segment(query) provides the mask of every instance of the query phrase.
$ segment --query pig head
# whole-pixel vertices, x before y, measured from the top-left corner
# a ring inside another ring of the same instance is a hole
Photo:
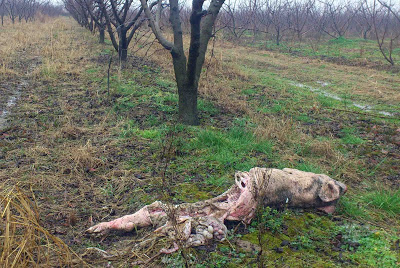
[[[279,206],[286,205],[289,207],[316,208],[327,213],[333,213],[338,199],[347,191],[347,187],[342,183],[335,180],[324,174],[319,174],[286,168],[282,170],[276,169],[266,169],[254,168],[249,171],[249,173],[255,173],[268,174],[263,180],[268,180],[261,183],[263,184],[258,187],[263,197],[264,205],[273,206]],[[260,184],[260,176],[258,175],[257,183]]]
[[[239,220],[249,224],[253,217],[257,206],[261,202],[263,206],[312,208],[316,208],[330,214],[334,212],[336,203],[340,197],[347,191],[347,187],[342,183],[335,180],[324,174],[319,174],[286,168],[282,170],[261,168],[256,167],[247,172],[236,172],[235,177],[235,184],[226,192],[217,198],[221,207],[227,207],[223,215],[217,218],[229,220]],[[226,201],[219,197],[226,196]]]

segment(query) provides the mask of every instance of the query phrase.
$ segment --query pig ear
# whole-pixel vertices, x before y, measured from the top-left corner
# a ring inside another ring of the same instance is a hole
[[[339,198],[340,197],[340,193],[338,187],[332,182],[327,182],[323,184],[319,193],[319,197],[320,197],[322,201],[326,202],[330,202],[335,200]]]

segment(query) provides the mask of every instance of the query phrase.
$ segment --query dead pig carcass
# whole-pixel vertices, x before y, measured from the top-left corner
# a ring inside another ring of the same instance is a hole
[[[135,213],[107,222],[100,223],[88,229],[87,233],[102,233],[112,230],[121,230],[130,231],[137,227],[156,226],[161,222],[166,223],[154,232],[172,237],[176,231],[168,220],[171,210],[176,219],[175,228],[179,228],[181,239],[187,247],[205,244],[213,240],[220,241],[225,239],[227,231],[224,220],[242,221],[249,224],[254,216],[258,202],[265,206],[274,206],[285,205],[290,207],[316,208],[327,213],[333,213],[338,199],[347,191],[347,187],[342,183],[335,180],[326,175],[307,172],[286,168],[282,170],[261,168],[256,167],[247,172],[236,172],[235,177],[235,184],[223,194],[211,199],[194,203],[186,203],[178,205],[170,205],[157,201],[144,207]],[[172,249],[166,250],[162,253],[170,253],[177,249],[176,243]]]

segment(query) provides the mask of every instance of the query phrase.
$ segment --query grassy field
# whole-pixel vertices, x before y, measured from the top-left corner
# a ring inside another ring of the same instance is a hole
[[[266,50],[277,51],[290,55],[308,57],[321,59],[330,62],[338,63],[343,65],[356,66],[367,66],[371,68],[382,70],[390,70],[393,72],[399,72],[398,66],[392,66],[387,62],[377,46],[377,41],[358,38],[350,38],[342,37],[334,38],[330,37],[328,38],[322,38],[319,40],[314,40],[305,38],[301,42],[296,40],[291,40],[285,41],[278,45],[273,41],[260,39],[246,41],[251,44],[251,46]],[[400,62],[400,50],[395,40],[394,48],[392,53],[396,65]],[[385,45],[384,51],[388,56],[388,51]]]
[[[39,23],[0,27],[0,108],[4,107],[19,85],[21,96],[10,115],[10,123],[0,130],[0,180],[3,200],[13,199],[10,189],[14,189],[16,209],[2,212],[1,238],[6,241],[8,212],[22,217],[23,199],[14,188],[16,184],[27,199],[37,203],[38,227],[34,229],[49,240],[41,238],[35,245],[47,244],[52,254],[72,266],[86,263],[101,268],[109,262],[115,267],[130,267],[138,260],[147,260],[153,251],[136,252],[131,248],[151,231],[146,229],[99,238],[85,236],[83,232],[93,224],[130,213],[162,197],[160,181],[165,172],[174,202],[192,202],[216,196],[226,190],[233,182],[234,172],[256,166],[281,168],[288,167],[326,174],[348,185],[349,191],[340,201],[337,212],[329,217],[312,210],[277,210],[266,208],[262,216],[248,226],[236,223],[229,226],[229,242],[189,250],[192,265],[196,267],[257,267],[255,251],[261,250],[258,241],[258,225],[263,224],[267,229],[262,243],[265,265],[283,267],[337,267],[341,266],[392,267],[400,265],[400,220],[400,78],[398,73],[369,66],[351,66],[311,57],[236,45],[218,40],[204,67],[200,88],[199,108],[201,125],[194,127],[176,123],[178,99],[169,54],[155,45],[145,58],[143,50],[130,57],[125,69],[120,69],[110,44],[97,45],[97,38],[71,20],[63,18]],[[184,264],[181,255],[177,253],[153,259],[152,266],[180,267]],[[89,251],[90,247],[120,253],[122,257],[109,260],[103,259]],[[0,245],[14,254],[25,247],[17,231],[14,248],[5,242]],[[107,69],[110,56],[115,57],[112,64],[109,91],[107,87]],[[43,259],[50,263],[58,259],[52,258]],[[354,104],[369,106],[362,110]],[[14,231],[26,225],[17,224]]]

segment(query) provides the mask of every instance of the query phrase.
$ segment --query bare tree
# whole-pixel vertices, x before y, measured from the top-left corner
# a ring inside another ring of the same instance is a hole
[[[83,0],[63,0],[65,9],[71,14],[71,15],[81,26],[86,28],[93,32],[94,29],[93,20],[92,20],[88,10]]]
[[[248,10],[246,15],[249,16],[250,20],[251,28],[253,32],[253,43],[256,39],[256,37],[259,31],[259,25],[256,16],[257,11],[259,10],[261,6],[260,1],[256,0],[247,0],[249,1],[249,5],[247,9]]]
[[[14,0],[5,0],[5,6],[8,14],[13,24],[15,23],[15,20],[17,16],[17,2]]]
[[[190,18],[191,31],[188,58],[186,58],[183,40],[183,36],[181,24],[180,11],[178,0],[169,0],[169,20],[171,24],[173,32],[173,42],[169,41],[163,33],[160,27],[160,20],[162,8],[162,2],[158,1],[156,14],[152,14],[146,0],[141,0],[142,6],[149,21],[151,28],[157,39],[164,48],[170,51],[173,63],[179,98],[179,117],[180,121],[186,124],[195,125],[199,124],[197,107],[198,87],[200,76],[205,59],[208,43],[213,34],[213,26],[220,10],[225,0],[211,0],[207,10],[203,10],[204,0],[192,0],[192,10]]]
[[[372,29],[372,18],[370,13],[368,10],[369,6],[368,5],[368,0],[364,0],[360,3],[359,8],[359,13],[357,17],[356,15],[356,21],[359,26],[361,29],[363,39],[368,39],[368,34]]]
[[[266,33],[266,38],[268,38],[269,30],[270,32],[271,21],[269,11],[267,8],[268,7],[267,3],[269,3],[267,1],[261,3],[259,8],[256,13],[257,22],[259,25],[259,31]]]
[[[127,57],[127,53],[128,47],[135,33],[146,19],[143,15],[142,17],[143,9],[140,4],[136,5],[133,4],[133,0],[125,0],[121,1],[115,0],[109,0],[109,4],[108,6],[106,0],[97,0],[101,9],[103,10],[108,32],[112,43],[114,47],[118,53],[120,61],[126,61]],[[150,5],[149,10],[156,5],[156,1]],[[116,35],[112,28],[115,27]]]
[[[380,4],[380,1],[374,0],[371,6],[369,6],[369,12],[372,18],[373,29],[379,49],[385,60],[389,62],[393,66],[395,63],[393,56],[393,51],[395,42],[399,39],[400,34],[398,25],[395,25],[396,20],[400,21],[399,17],[396,17],[393,13],[391,8],[385,4]]]
[[[6,14],[5,0],[0,0],[0,9],[1,23],[2,27],[4,24],[4,17]]]
[[[251,18],[251,14],[249,8],[244,5],[244,2],[240,2],[237,0],[228,0],[223,6],[223,11],[220,19],[223,25],[228,31],[231,36],[236,40],[240,39],[244,33],[250,29]]]
[[[66,16],[67,14],[64,8],[61,4],[56,4],[56,5],[49,1],[42,3],[39,8],[39,10],[41,13],[51,17],[62,16]]]
[[[324,32],[330,36],[336,38],[344,36],[348,30],[353,21],[353,19],[357,11],[353,6],[351,2],[341,3],[335,3],[334,0],[325,3],[324,15],[326,22]]]
[[[380,0],[377,1],[390,12],[399,23],[400,21],[400,10],[395,11],[395,7],[392,5],[391,5],[384,1]]]
[[[101,6],[98,2],[94,2],[93,0],[83,0],[83,2],[87,8],[88,12],[95,24],[95,25],[99,31],[99,43],[103,44],[105,41],[105,31],[107,23],[106,24],[105,14],[106,10],[103,8]]]
[[[295,34],[298,40],[301,41],[303,36],[304,35],[307,29],[305,24],[309,23],[312,9],[315,3],[315,0],[309,0],[305,2],[296,0],[292,3],[289,16],[290,23],[289,24],[291,29]]]
[[[286,32],[289,28],[290,25],[287,23],[289,22],[288,17],[289,2],[281,0],[267,0],[266,5],[267,10],[271,24],[273,31],[274,29],[275,41],[276,45],[280,45],[280,43]]]
[[[31,20],[34,20],[35,15],[43,3],[40,2],[35,0],[21,0],[19,4],[19,11],[18,18],[20,23],[22,20],[22,18],[27,22]]]

